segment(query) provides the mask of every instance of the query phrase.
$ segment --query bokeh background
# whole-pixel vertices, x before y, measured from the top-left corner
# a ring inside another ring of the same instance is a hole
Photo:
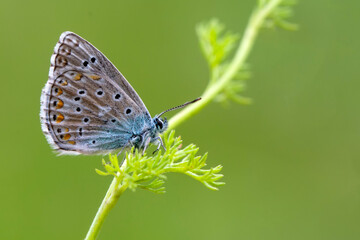
[[[292,20],[300,25],[300,31],[262,30],[248,61],[253,74],[245,94],[255,102],[248,106],[232,105],[226,109],[215,102],[176,130],[186,143],[196,143],[203,153],[209,151],[208,166],[223,164],[226,184],[216,193],[186,176],[174,174],[168,176],[166,195],[157,195],[146,191],[126,192],[106,220],[99,239],[227,239],[275,240],[302,239],[360,239],[360,137],[359,26],[359,2],[319,1],[301,1],[295,8],[295,15]],[[207,84],[208,74],[207,65],[200,52],[194,28],[197,23],[216,17],[234,32],[242,33],[256,1],[204,1],[148,1],[144,0],[128,1],[19,1],[1,0],[0,5],[0,49],[1,87],[0,187],[0,239],[83,239],[112,178],[98,176],[93,169],[101,167],[101,156],[57,157],[51,150],[41,131],[39,117],[41,90],[47,80],[50,57],[60,34],[67,30],[74,31],[94,44],[120,69],[140,95],[153,115],[163,110],[199,96]]]

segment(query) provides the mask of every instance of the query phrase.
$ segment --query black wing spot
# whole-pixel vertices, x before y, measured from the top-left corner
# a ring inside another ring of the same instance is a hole
[[[116,119],[112,119],[111,122],[115,123],[116,121]]]
[[[59,133],[63,132],[62,131],[61,128],[58,128],[57,131]]]
[[[93,64],[96,60],[96,59],[97,58],[93,57],[90,59]]]
[[[81,110],[80,106],[79,108],[78,106],[76,109],[77,112],[80,112]]]
[[[82,128],[79,128],[79,135],[82,136],[84,134],[82,132]]]
[[[132,111],[130,108],[127,108],[125,112],[128,116]]]
[[[57,102],[56,99],[53,103],[53,106],[56,107],[57,106]]]
[[[85,90],[79,90],[78,94],[83,95],[86,93]]]
[[[54,121],[58,118],[57,117],[56,115],[53,115],[53,119]]]
[[[79,101],[80,99],[80,97],[75,97],[74,99],[75,101]]]
[[[96,92],[98,96],[102,96],[103,95],[103,91],[101,90],[99,90]]]
[[[89,122],[89,118],[86,117],[83,119],[84,123],[88,123]]]
[[[91,142],[94,144],[97,142],[94,140]]]
[[[115,100],[119,100],[121,96],[118,92],[114,97]]]
[[[86,66],[90,63],[88,61],[84,61],[83,64],[84,67],[88,67]]]

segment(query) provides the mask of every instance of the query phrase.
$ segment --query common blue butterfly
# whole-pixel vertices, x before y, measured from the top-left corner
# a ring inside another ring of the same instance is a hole
[[[168,124],[166,118],[161,118],[162,113],[182,107],[201,99],[195,100],[165,111],[152,118],[149,112],[139,96],[125,78],[107,58],[89,42],[72,32],[63,32],[55,47],[51,60],[48,80],[42,91],[40,116],[42,129],[50,145],[61,154],[101,154],[111,152],[117,149],[132,147],[145,150],[152,142],[159,142],[158,149],[162,143],[159,134],[166,130]]]

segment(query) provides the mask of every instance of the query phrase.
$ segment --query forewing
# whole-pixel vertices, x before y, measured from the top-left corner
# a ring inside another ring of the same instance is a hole
[[[49,73],[49,78],[42,92],[41,101],[41,114],[42,128],[50,144],[57,150],[64,154],[79,153],[88,154],[105,153],[128,145],[131,137],[135,117],[142,116],[144,128],[150,119],[150,115],[142,101],[135,91],[122,75],[104,55],[88,42],[76,34],[70,32],[66,32],[61,35],[51,58],[51,65]]]

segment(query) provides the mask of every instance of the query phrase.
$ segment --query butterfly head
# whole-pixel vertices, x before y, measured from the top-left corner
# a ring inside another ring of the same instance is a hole
[[[168,122],[166,118],[162,118],[157,116],[156,115],[153,119],[154,124],[157,131],[157,132],[161,133],[165,131],[166,130],[168,126]]]

